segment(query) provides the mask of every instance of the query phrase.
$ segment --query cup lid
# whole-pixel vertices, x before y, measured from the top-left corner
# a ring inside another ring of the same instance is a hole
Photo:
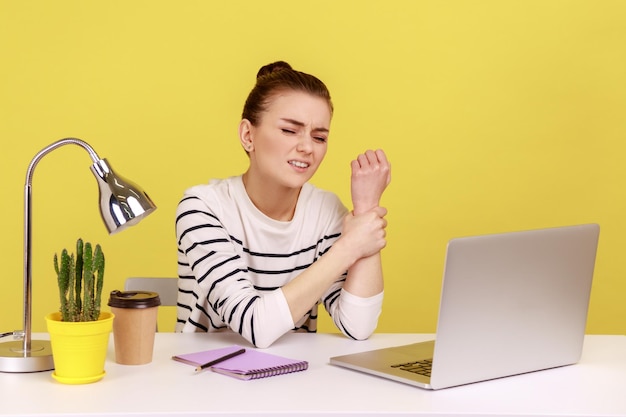
[[[112,307],[123,308],[147,308],[159,306],[161,304],[159,294],[155,292],[135,290],[129,291],[125,291],[113,290],[110,294],[108,305]]]

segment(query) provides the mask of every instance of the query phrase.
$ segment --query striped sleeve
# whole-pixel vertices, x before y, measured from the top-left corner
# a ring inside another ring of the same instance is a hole
[[[240,334],[256,347],[266,347],[283,334],[294,327],[289,309],[281,289],[261,290],[256,289],[248,277],[249,273],[248,267],[242,257],[242,248],[240,242],[227,231],[216,214],[198,196],[188,195],[177,205],[176,230],[178,249],[180,288],[176,331],[205,331],[227,327]],[[262,324],[272,322],[271,326]]]

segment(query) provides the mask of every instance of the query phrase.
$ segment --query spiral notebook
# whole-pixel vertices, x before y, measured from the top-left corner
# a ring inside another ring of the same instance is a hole
[[[284,357],[253,349],[246,349],[245,353],[226,360],[210,367],[209,369],[214,372],[230,376],[238,379],[247,380],[263,378],[295,372],[303,371],[308,369],[308,362],[303,360],[298,360]],[[200,366],[211,361],[241,349],[241,346],[234,345],[228,347],[209,350],[192,353],[176,355],[172,357],[173,360],[196,366]]]

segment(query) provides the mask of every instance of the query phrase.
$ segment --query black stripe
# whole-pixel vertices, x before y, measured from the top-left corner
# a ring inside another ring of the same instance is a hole
[[[239,272],[245,272],[247,271],[241,269],[237,269],[233,271],[232,271],[225,275],[213,281],[212,282],[210,287],[208,293],[211,293],[215,288],[216,284],[220,283],[226,279],[230,277]],[[204,276],[198,279],[199,283],[203,281],[205,279],[209,272],[207,272]]]
[[[191,215],[200,214],[205,215],[219,221],[219,220],[216,216],[209,212],[195,209],[191,210],[189,210],[182,213],[178,216],[177,217],[175,223],[177,225],[179,220],[183,218],[184,217]]]
[[[251,331],[252,339],[251,341],[254,346],[256,346],[256,339],[255,334],[254,323],[253,316],[251,319]]]
[[[196,225],[186,229],[181,233],[179,238],[178,241],[178,245],[180,246],[182,241],[186,234],[190,233],[197,230],[207,228],[219,228],[221,229],[222,227],[218,225],[206,224],[199,224],[201,225]]]
[[[194,264],[190,266],[192,270],[195,269],[195,268],[198,264],[199,263],[215,254],[217,252],[213,251],[210,251],[210,252],[198,259]]]
[[[196,327],[204,331],[204,332],[208,332],[208,328],[207,328],[199,323],[195,322],[190,318],[188,320],[189,324],[190,323]]]
[[[188,305],[181,304],[177,304],[177,306],[187,310],[191,312],[193,308]]]
[[[293,268],[282,270],[262,270],[249,267],[249,271],[254,272],[258,274],[275,275],[289,273],[296,271],[302,270],[307,268],[312,264],[309,264],[311,263],[303,265],[297,266]]]
[[[222,238],[220,239],[214,239],[205,241],[195,242],[188,248],[186,249],[185,254],[186,255],[192,250],[196,248],[197,246],[215,243],[226,243],[230,242],[226,239]]]
[[[343,324],[340,318],[339,323],[340,321],[340,327],[344,334],[348,337],[354,340],[356,340],[357,339],[348,332]]]
[[[328,306],[329,308],[334,303],[339,296],[339,294],[341,290],[341,288],[338,288],[327,296],[324,300],[324,304]]]

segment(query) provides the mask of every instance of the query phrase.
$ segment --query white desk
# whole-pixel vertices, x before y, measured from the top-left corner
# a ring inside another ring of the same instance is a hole
[[[118,365],[114,361],[113,347],[110,343],[106,367],[107,374],[101,381],[86,385],[64,385],[54,381],[49,372],[26,374],[0,373],[0,415],[23,416],[220,416],[291,416],[300,414],[308,416],[354,416],[371,414],[413,416],[435,415],[440,417],[477,415],[554,416],[626,416],[626,336],[586,336],[583,359],[576,365],[437,391],[428,391],[330,365],[327,360],[330,356],[431,339],[431,335],[407,334],[376,334],[369,341],[356,342],[334,334],[287,334],[266,351],[273,353],[308,360],[310,365],[307,371],[252,381],[243,381],[210,372],[194,374],[193,367],[171,360],[172,355],[235,344],[248,345],[236,335],[157,333],[153,363],[137,366]],[[33,339],[46,338],[47,334],[38,334]]]

